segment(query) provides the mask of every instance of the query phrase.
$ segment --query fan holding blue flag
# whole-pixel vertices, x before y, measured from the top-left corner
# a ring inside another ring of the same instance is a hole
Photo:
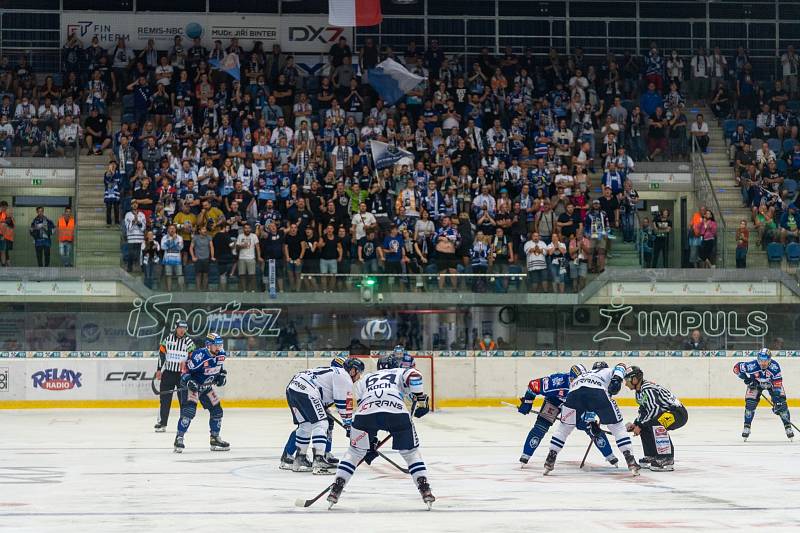
[[[390,58],[388,58],[368,71],[368,82],[372,86],[387,105],[393,105],[421,83],[425,78],[411,73],[401,64]]]
[[[236,80],[240,80],[240,64],[238,55],[235,53],[227,53],[222,60],[216,59],[210,59],[209,64],[213,67],[231,76]]]

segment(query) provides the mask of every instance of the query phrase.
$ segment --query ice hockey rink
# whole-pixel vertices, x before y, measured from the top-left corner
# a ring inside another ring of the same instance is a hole
[[[539,448],[528,466],[521,470],[517,460],[534,415],[524,417],[509,407],[437,410],[416,422],[436,501],[428,513],[410,479],[380,459],[359,468],[337,506],[329,512],[324,498],[308,509],[295,508],[295,499],[313,497],[334,478],[278,470],[279,455],[292,424],[288,413],[281,409],[226,409],[222,436],[232,444],[229,452],[208,451],[207,412],[199,412],[186,438],[187,449],[181,456],[172,452],[173,433],[153,434],[154,411],[142,409],[2,410],[3,429],[0,447],[0,530],[19,532],[58,532],[255,531],[344,531],[483,532],[652,529],[667,530],[732,530],[797,531],[800,526],[800,444],[787,441],[780,421],[765,407],[758,410],[749,442],[740,438],[742,411],[734,408],[690,408],[688,425],[672,434],[676,445],[676,471],[658,474],[646,470],[636,479],[624,468],[608,467],[594,448],[583,471],[577,468],[589,441],[585,434],[573,432],[550,477],[541,475],[547,444]],[[347,442],[342,431],[335,435],[334,453],[341,458]],[[629,421],[635,410],[622,409]],[[641,457],[641,447],[635,439],[636,454]]]

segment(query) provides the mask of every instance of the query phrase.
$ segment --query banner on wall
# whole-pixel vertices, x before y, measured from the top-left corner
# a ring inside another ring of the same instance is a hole
[[[120,36],[125,39],[130,46],[137,50],[145,47],[149,39],[153,39],[158,49],[166,49],[172,46],[175,36],[182,36],[185,48],[191,47],[191,39],[201,38],[204,45],[211,50],[214,40],[221,40],[226,48],[231,38],[237,38],[245,51],[250,50],[256,41],[262,42],[266,51],[270,50],[273,44],[280,44],[283,51],[294,53],[327,53],[342,35],[353,45],[353,29],[329,25],[326,15],[312,15],[285,17],[274,15],[236,15],[193,13],[170,13],[146,14],[138,13],[134,16],[122,16],[118,12],[63,12],[61,21],[63,43],[73,31],[86,46],[96,34],[103,47],[112,50]]]

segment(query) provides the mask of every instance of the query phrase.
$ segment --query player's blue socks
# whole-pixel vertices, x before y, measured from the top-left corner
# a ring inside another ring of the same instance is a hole
[[[543,424],[537,422],[527,435],[523,448],[523,454],[529,457],[532,456],[549,428]]]
[[[290,435],[284,448],[284,454],[290,457],[294,456],[297,449],[296,440],[296,431],[293,431]]]

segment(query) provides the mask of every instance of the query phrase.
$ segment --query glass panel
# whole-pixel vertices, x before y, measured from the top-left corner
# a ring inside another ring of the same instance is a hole
[[[132,11],[133,7],[133,0],[63,0],[63,9],[68,10],[86,10],[109,11]]]
[[[578,39],[584,36],[606,36],[606,25],[605,21],[589,21],[571,20],[570,27],[572,39]]]
[[[381,2],[382,13],[385,15],[422,15],[424,12],[424,0],[411,4],[399,4],[392,1],[385,0]]]
[[[449,35],[464,35],[464,21],[455,19],[433,19],[428,21],[428,31],[430,36]]]
[[[774,19],[775,15],[775,9],[774,2],[768,3],[764,3],[748,2],[744,3],[724,2],[709,3],[709,16],[713,19],[730,19],[734,20],[751,19]]]
[[[209,9],[212,12],[228,12],[251,13],[278,13],[278,0],[210,0]],[[202,6],[198,11],[204,11],[206,6]],[[154,2],[159,0],[150,0]]]
[[[664,2],[660,1],[656,2],[643,2],[640,3],[640,17],[643,19],[662,19],[667,18],[671,19],[680,18],[696,18],[705,19],[706,13],[705,3],[696,1],[692,2]]]
[[[570,4],[570,18],[580,17],[585,18],[601,18],[635,16],[635,3],[619,2],[600,2],[596,1],[582,2],[571,1]]]
[[[643,22],[640,23],[641,38],[650,38],[657,39],[661,37],[681,37],[686,38],[691,36],[691,28],[689,23],[679,22],[671,22],[668,24],[661,22]]]
[[[495,16],[495,2],[483,0],[437,0],[428,2],[428,15],[467,16]]]
[[[495,36],[495,22],[492,20],[467,20],[467,33],[470,35],[486,35]]]
[[[3,3],[3,9],[20,9],[43,10],[57,10],[60,8],[60,4],[59,0],[8,0]]]
[[[320,14],[328,12],[328,0],[303,0],[299,2],[282,2],[282,13],[287,14],[319,13]]]
[[[566,13],[565,1],[549,1],[507,0],[501,0],[499,3],[499,13],[501,17],[521,17],[525,16],[540,17],[564,17]]]

